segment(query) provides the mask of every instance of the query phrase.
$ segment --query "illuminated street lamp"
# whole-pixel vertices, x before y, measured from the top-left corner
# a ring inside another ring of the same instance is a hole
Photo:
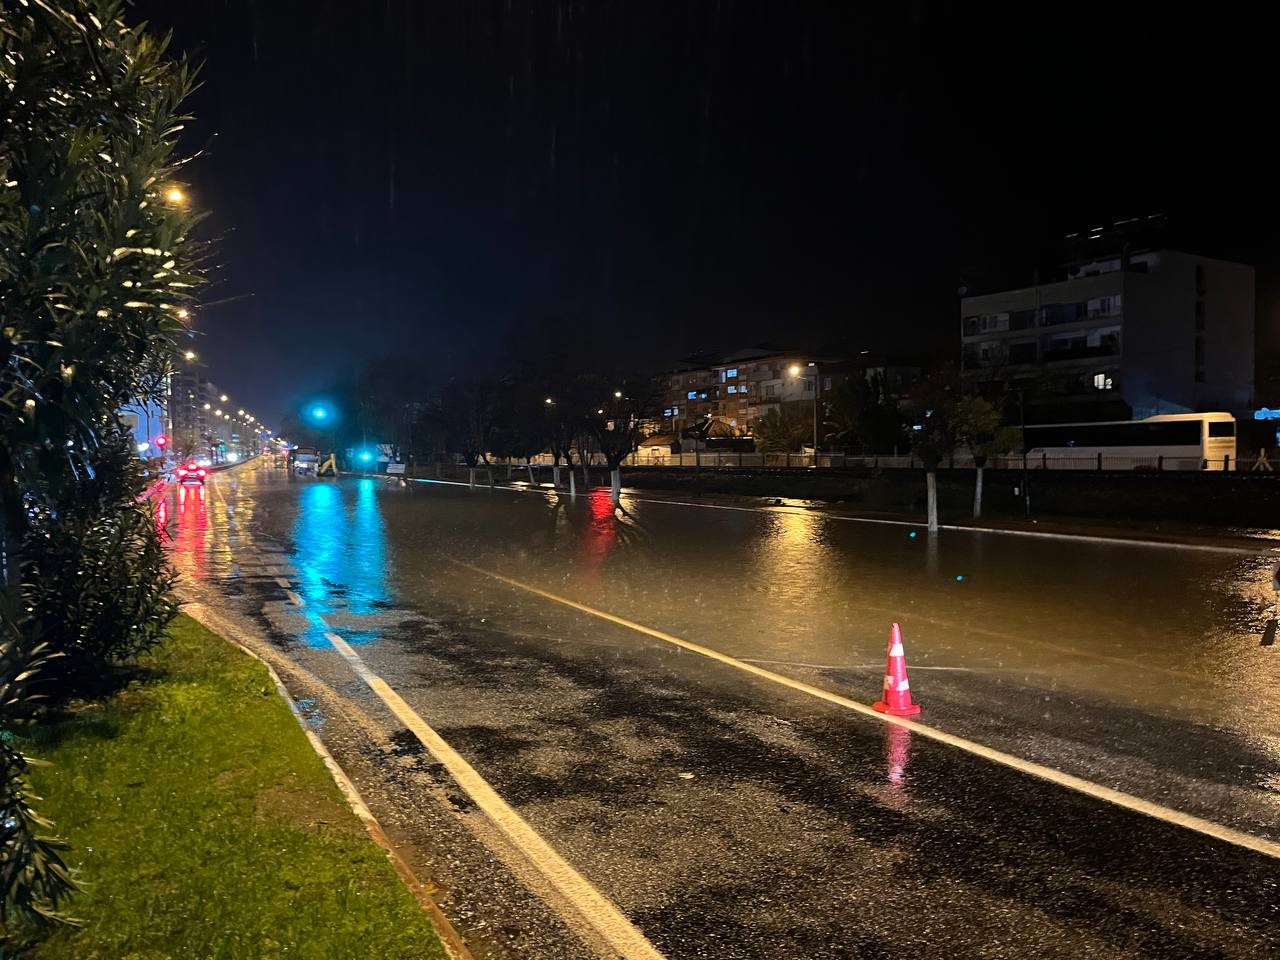
[[[547,397],[544,401],[545,404],[550,405],[554,403],[553,399],[549,397]]]
[[[818,404],[820,393],[820,385],[817,364],[811,361],[807,366],[813,368],[814,395],[813,416],[813,465],[816,470],[818,463]],[[789,369],[790,375],[794,378],[805,380],[810,379],[802,375],[802,367],[798,364],[792,364]]]
[[[203,409],[206,410],[210,410],[211,408],[211,404],[207,402],[203,404]]]
[[[193,361],[197,358],[197,354],[192,350],[187,350],[184,354],[184,358],[188,361]]]
[[[188,309],[184,307],[180,307],[176,312],[179,319],[185,320],[189,318],[190,314]]]
[[[214,411],[215,412],[215,416],[220,417],[224,416],[223,415],[223,411],[219,408]]]
[[[185,194],[178,186],[172,186],[166,190],[164,196],[166,201],[171,204],[177,206],[185,205],[187,199]]]
[[[228,398],[229,397],[225,394],[221,394],[219,398],[221,402],[227,402]]]
[[[616,389],[613,396],[617,399],[621,399],[623,395],[622,391]]]
[[[246,412],[242,409],[238,409],[237,412],[237,416],[244,416]]]

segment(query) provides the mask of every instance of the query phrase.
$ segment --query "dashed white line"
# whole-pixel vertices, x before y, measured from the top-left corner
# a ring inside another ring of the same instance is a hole
[[[276,577],[275,581],[277,585],[286,590],[290,589],[292,585],[288,580],[282,577]]]
[[[296,606],[301,607],[306,606],[305,602],[301,596],[292,590],[286,590],[286,595],[291,603]]]

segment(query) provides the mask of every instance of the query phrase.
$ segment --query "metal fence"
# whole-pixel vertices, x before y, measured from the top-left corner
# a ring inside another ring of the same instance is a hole
[[[840,454],[762,453],[758,452],[706,451],[676,454],[642,451],[624,460],[623,469],[639,467],[715,470],[757,469],[780,470],[827,470],[924,469],[920,458],[908,455],[858,456]],[[1176,457],[1109,457],[1105,455],[1078,457],[1053,457],[1037,455],[1026,458],[1027,469],[1035,471],[1155,472],[1244,472],[1250,469],[1248,461],[1242,465],[1233,458],[1207,460]],[[491,470],[495,479],[528,480],[525,461],[495,460],[477,467],[477,481],[487,481]],[[417,476],[435,476],[448,479],[468,479],[468,468],[460,463],[419,464],[415,470]],[[972,455],[957,453],[939,463],[939,470],[959,469],[972,471],[974,464]],[[1022,470],[1022,456],[990,457],[985,466],[994,470]],[[530,458],[537,483],[547,479],[553,460],[548,453]],[[588,456],[588,466],[595,480],[608,467],[603,455]],[[574,468],[580,475],[582,467],[576,457]]]

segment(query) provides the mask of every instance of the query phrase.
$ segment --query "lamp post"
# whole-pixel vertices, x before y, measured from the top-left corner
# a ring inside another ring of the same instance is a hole
[[[813,404],[813,465],[816,471],[818,464],[818,405],[820,393],[820,385],[819,370],[816,362],[809,362],[808,366],[813,368],[814,395]],[[793,364],[790,368],[791,375],[796,378],[807,381],[809,378],[801,375],[802,369],[799,364]]]

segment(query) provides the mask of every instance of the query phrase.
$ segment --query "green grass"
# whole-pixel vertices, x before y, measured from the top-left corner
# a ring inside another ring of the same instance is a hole
[[[432,924],[349,809],[261,665],[185,616],[174,623],[171,640],[143,660],[152,675],[102,702],[83,706],[70,719],[42,728],[29,750],[53,765],[32,772],[38,806],[74,846],[67,859],[83,888],[68,911],[86,922],[82,929],[56,931],[33,951],[39,960],[160,960],[164,958],[444,958]]]

